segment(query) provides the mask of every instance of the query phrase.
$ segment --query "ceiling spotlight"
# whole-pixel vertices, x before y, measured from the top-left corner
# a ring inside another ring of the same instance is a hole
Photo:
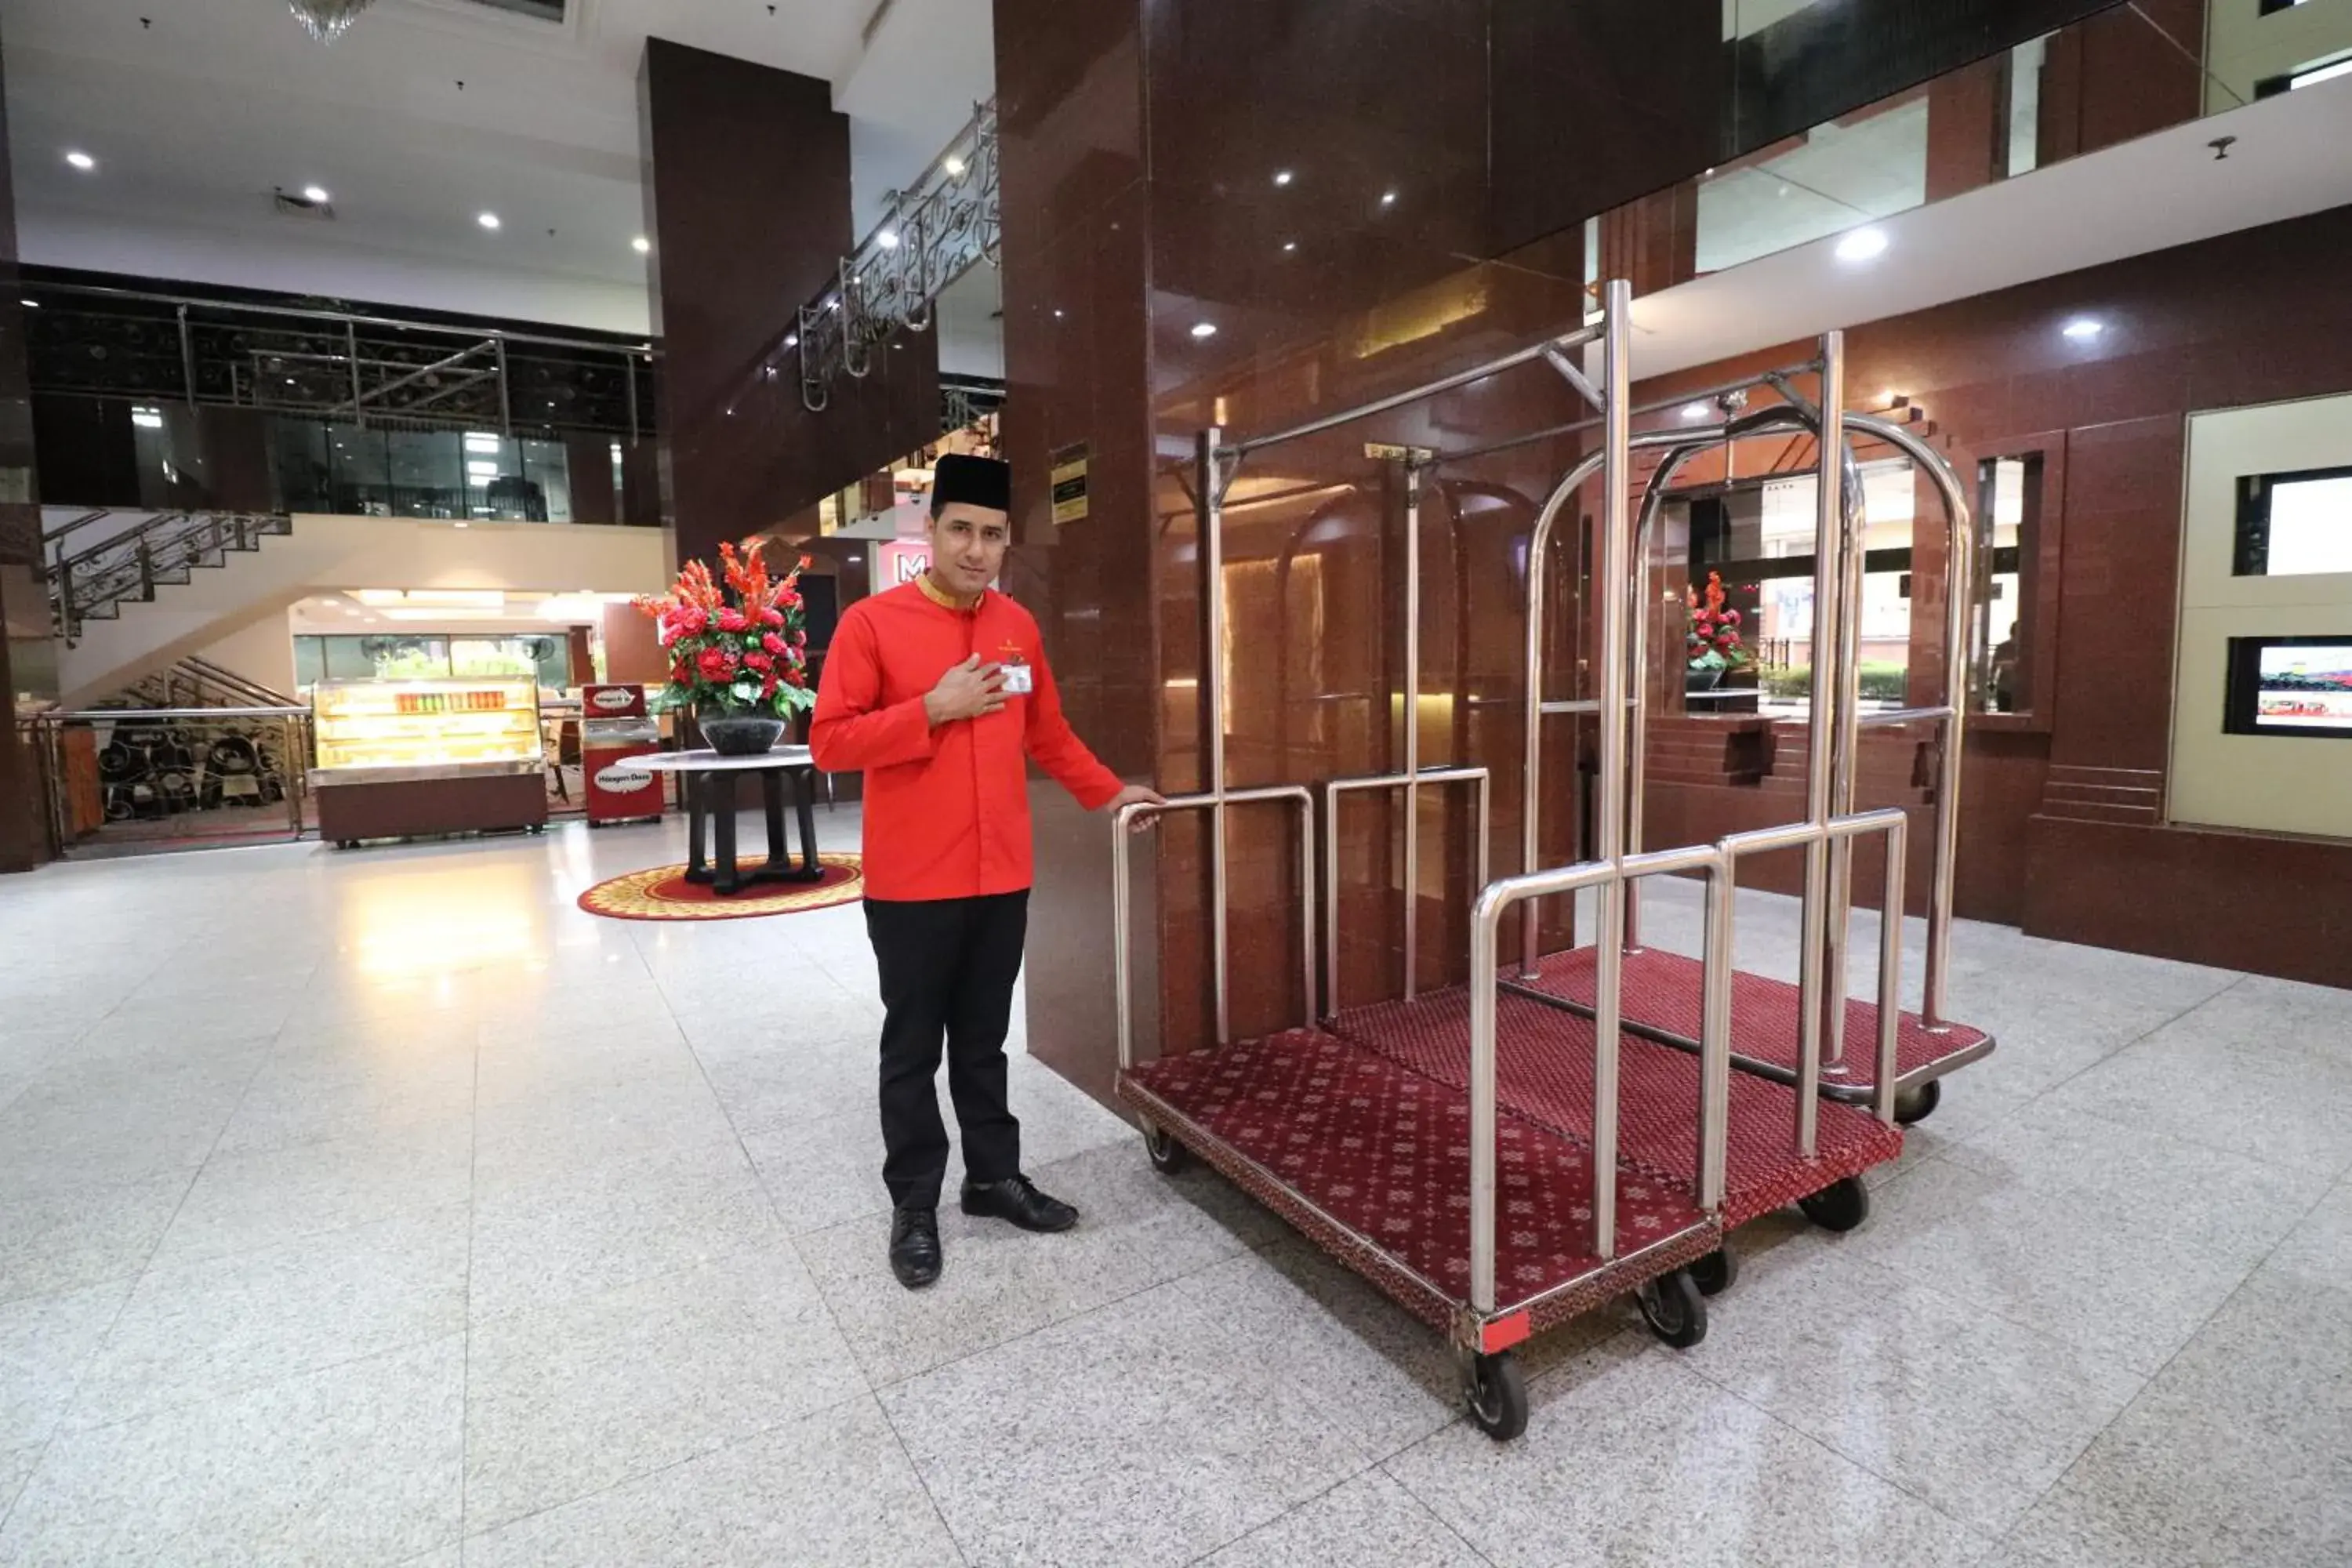
[[[96,161],[93,156],[84,152],[75,150],[65,153],[65,160],[75,169],[89,173],[96,168]]]
[[[1709,405],[1703,402],[1695,402],[1685,405],[1682,410],[1682,417],[1687,421],[1696,421],[1706,418],[1710,411]]]
[[[1851,263],[1862,262],[1876,258],[1888,248],[1889,240],[1884,230],[1874,227],[1864,227],[1847,234],[1836,246],[1836,255],[1840,260]]]
[[[330,200],[330,193],[318,184],[311,184],[304,187],[302,194],[304,199],[315,205],[326,205]]]
[[[876,237],[876,242],[879,247],[887,250],[897,248],[899,244],[899,237],[894,230],[886,228],[878,232]]]
[[[20,305],[28,309],[37,309],[40,308],[38,301],[31,299],[20,299]]]
[[[788,334],[783,341],[783,346],[790,348],[796,347],[800,340],[796,333]]]
[[[966,164],[961,158],[951,155],[943,160],[942,168],[945,174],[951,177],[959,177],[966,172]]]
[[[649,253],[651,247],[651,243],[648,237],[641,235],[634,237],[631,243],[634,250],[640,255]]]
[[[2072,320],[2063,329],[2063,336],[2077,342],[2085,342],[2097,338],[2104,331],[2104,324],[2095,319],[2085,317]]]
[[[1293,171],[1286,169],[1276,172],[1273,177],[1273,183],[1278,187],[1286,187],[1292,184],[1294,177]]]
[[[1194,324],[1190,330],[1191,335],[1197,340],[1205,340],[1215,335],[1218,330],[1214,323],[1208,321],[1202,321]]]
[[[1392,206],[1398,201],[1398,193],[1392,189],[1384,192],[1380,199],[1380,205],[1384,207]]]
[[[1297,243],[1294,240],[1283,242],[1282,250],[1286,253],[1294,253],[1297,248]]]
[[[486,212],[478,214],[477,220],[480,226],[488,230],[497,231],[501,226],[500,219],[495,212]]]

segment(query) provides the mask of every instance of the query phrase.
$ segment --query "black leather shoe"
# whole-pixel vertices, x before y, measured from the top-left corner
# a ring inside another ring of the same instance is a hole
[[[901,1285],[910,1289],[925,1288],[939,1279],[942,1267],[942,1253],[939,1235],[936,1209],[907,1207],[895,1210],[891,1229],[889,1255],[892,1269]]]
[[[977,1184],[967,1179],[961,1187],[961,1203],[963,1212],[973,1215],[1001,1217],[1024,1230],[1047,1233],[1068,1230],[1078,1221],[1078,1211],[1073,1206],[1041,1193],[1026,1176],[1017,1176],[992,1184]]]

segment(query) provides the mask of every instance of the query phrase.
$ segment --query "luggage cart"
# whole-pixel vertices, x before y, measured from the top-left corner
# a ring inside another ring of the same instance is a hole
[[[1420,766],[1416,724],[1407,721],[1402,773],[1326,782],[1327,1012],[1318,1009],[1315,796],[1305,784],[1228,788],[1222,661],[1203,661],[1210,789],[1120,812],[1113,836],[1119,1098],[1139,1113],[1153,1163],[1171,1170],[1197,1155],[1454,1343],[1469,1415],[1498,1440],[1524,1429],[1528,1398],[1515,1348],[1533,1334],[1629,1292],[1654,1332],[1672,1345],[1696,1344],[1706,1331],[1706,1296],[1731,1283],[1730,1226],[1792,1201],[1829,1228],[1851,1228],[1868,1212],[1860,1173],[1899,1153],[1901,921],[1882,921],[1877,997],[1858,1022],[1877,1042],[1863,1081],[1868,1110],[1822,1095],[1822,1012],[1833,998],[1844,1032],[1843,918],[1830,919],[1829,892],[1845,887],[1853,837],[1884,833],[1888,844],[1885,905],[1900,910],[1907,819],[1902,811],[1853,812],[1850,782],[1825,750],[1806,821],[1696,847],[1644,851],[1627,798],[1640,721],[1636,665],[1632,454],[1708,433],[1631,434],[1630,289],[1612,282],[1597,322],[1444,380],[1269,437],[1231,443],[1214,427],[1200,438],[1198,500],[1206,580],[1222,580],[1223,495],[1250,452],[1379,416],[1540,359],[1595,407],[1595,418],[1523,440],[1597,427],[1601,449],[1565,478],[1545,507],[1531,554],[1527,871],[1488,881],[1486,769]],[[1419,791],[1475,784],[1479,877],[1466,984],[1420,994],[1414,972],[1416,896],[1404,899],[1404,996],[1366,1006],[1339,1006],[1336,813],[1347,793],[1402,791],[1406,875],[1416,863]],[[1215,1045],[1187,1055],[1137,1060],[1131,994],[1132,895],[1128,829],[1149,815],[1207,813]],[[1232,809],[1280,804],[1297,808],[1304,1016],[1295,1029],[1235,1043],[1229,1023],[1226,816]],[[1743,855],[1798,847],[1809,855],[1807,952],[1792,1081],[1734,1071],[1735,1010],[1756,1015],[1755,977],[1733,974],[1734,889]],[[1601,693],[1590,703],[1542,704],[1540,640],[1544,534],[1570,495],[1595,476],[1602,481]],[[1545,868],[1534,839],[1538,710],[1602,715],[1597,843],[1591,859]],[[1638,885],[1649,876],[1703,876],[1707,908],[1700,958],[1660,979],[1627,947]],[[1421,476],[1444,456],[1406,454],[1405,714],[1417,714]],[[1601,919],[1593,944],[1549,958],[1536,952],[1537,900],[1594,891]],[[1848,574],[1843,545],[1851,512],[1843,485],[1822,506],[1819,552],[1834,590]],[[1842,342],[1832,333],[1818,362],[1823,408],[1839,409]],[[1517,975],[1506,978],[1501,928],[1515,910],[1528,936]],[[1817,670],[1849,670],[1853,661],[1817,615]],[[1691,1013],[1659,1011],[1683,1031],[1639,1016],[1652,991],[1681,991]],[[1206,592],[1206,647],[1224,646],[1223,595]],[[1599,347],[1599,384],[1570,356]],[[1821,950],[1838,932],[1836,969]],[[1556,994],[1528,983],[1559,976]]]

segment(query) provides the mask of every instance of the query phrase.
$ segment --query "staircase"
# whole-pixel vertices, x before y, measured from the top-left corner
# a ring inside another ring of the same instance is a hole
[[[190,584],[198,571],[222,568],[233,554],[257,552],[266,539],[292,532],[289,514],[211,511],[164,511],[135,518],[100,509],[79,517],[44,538],[44,573],[55,625],[67,648],[79,647],[91,621],[119,619],[125,603],[153,603],[163,587]]]
[[[204,658],[192,656],[136,680],[115,700],[94,705],[99,708],[169,709],[233,708],[291,708],[299,705],[295,697],[254,681]]]

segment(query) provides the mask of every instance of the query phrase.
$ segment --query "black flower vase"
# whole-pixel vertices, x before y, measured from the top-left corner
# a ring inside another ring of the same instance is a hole
[[[730,711],[712,705],[698,705],[695,721],[710,749],[721,756],[757,756],[771,751],[783,732],[784,721],[772,713],[753,711]]]

